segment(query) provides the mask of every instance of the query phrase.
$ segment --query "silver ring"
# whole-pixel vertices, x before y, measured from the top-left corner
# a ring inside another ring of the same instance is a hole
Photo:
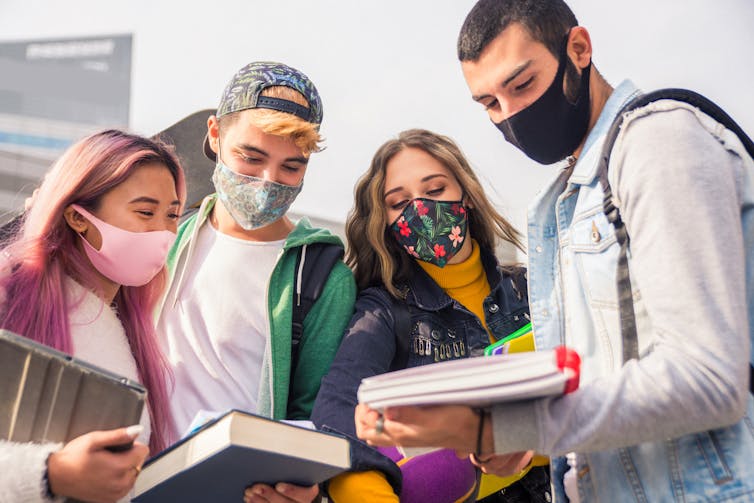
[[[375,426],[375,432],[379,435],[381,435],[384,431],[384,416],[380,415],[377,420]]]
[[[482,465],[487,463],[491,461],[494,456],[490,455],[483,459],[479,457],[474,453],[471,453],[470,456],[473,463],[477,465]]]

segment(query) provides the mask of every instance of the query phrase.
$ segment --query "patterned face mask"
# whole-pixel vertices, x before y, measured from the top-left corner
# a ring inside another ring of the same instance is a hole
[[[395,238],[408,254],[421,260],[443,267],[460,250],[467,233],[468,212],[461,201],[439,201],[423,198],[418,198],[410,201],[396,220],[391,224],[390,228]]]
[[[212,179],[219,198],[236,222],[246,230],[254,230],[268,225],[282,217],[299,194],[303,186],[303,180],[298,186],[291,186],[237,173],[228,168],[218,157],[216,167]]]

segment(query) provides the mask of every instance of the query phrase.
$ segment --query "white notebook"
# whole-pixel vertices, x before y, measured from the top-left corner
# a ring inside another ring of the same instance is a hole
[[[580,360],[577,352],[565,347],[560,347],[552,350],[484,356],[443,362],[396,371],[363,379],[358,391],[359,402],[368,404],[371,408],[380,409],[391,406],[410,405],[462,404],[474,406],[560,395],[572,391],[578,387]]]

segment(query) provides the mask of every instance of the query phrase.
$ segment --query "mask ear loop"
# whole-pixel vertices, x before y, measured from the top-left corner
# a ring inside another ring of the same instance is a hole
[[[462,188],[462,193],[460,201],[461,201],[461,205],[467,209],[472,209],[473,207],[471,203],[471,199],[470,199],[466,190]]]
[[[220,135],[219,120],[218,123],[218,136],[217,140],[218,144],[218,150],[216,154],[217,161],[222,164],[224,164],[221,157],[221,144],[220,139],[221,133]]]

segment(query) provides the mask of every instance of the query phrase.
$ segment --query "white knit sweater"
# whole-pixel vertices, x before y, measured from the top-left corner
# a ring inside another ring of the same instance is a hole
[[[69,279],[66,285],[72,303],[69,318],[74,355],[78,358],[89,362],[131,379],[138,380],[136,365],[131,353],[123,327],[116,315],[100,298],[73,281]],[[43,444],[27,443],[21,444],[0,440],[0,503],[42,503],[50,501],[45,495],[43,478],[46,460],[50,453],[62,448],[62,444],[52,443]],[[140,422],[145,428],[137,440],[147,444],[150,434],[150,426],[146,407]]]

